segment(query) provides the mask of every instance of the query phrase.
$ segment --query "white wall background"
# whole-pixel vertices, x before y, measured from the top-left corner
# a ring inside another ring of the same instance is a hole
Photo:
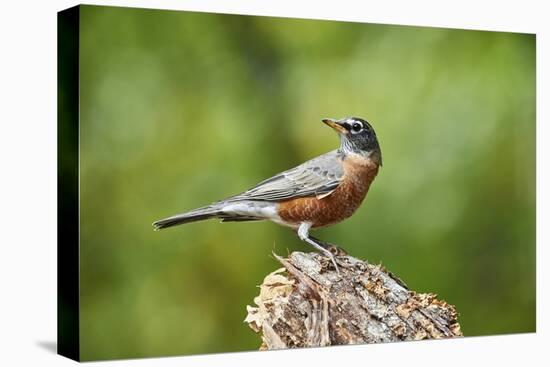
[[[0,14],[0,254],[0,366],[70,365],[75,363],[55,354],[56,324],[56,11],[78,4],[72,1],[4,1]],[[92,4],[129,6],[339,20],[537,33],[537,199],[537,280],[538,310],[547,310],[549,306],[548,295],[542,291],[548,288],[548,272],[549,217],[548,212],[550,180],[548,175],[549,127],[549,49],[548,12],[543,1],[426,1],[355,1],[259,0],[129,1],[91,1]],[[455,340],[328,348],[260,353],[245,353],[107,362],[101,365],[134,366],[210,366],[215,364],[253,366],[293,365],[298,362],[310,365],[341,365],[345,363],[384,364],[388,357],[401,365],[433,365],[462,366],[470,364],[529,365],[539,359],[548,361],[545,349],[550,342],[548,314],[537,312],[537,334],[470,338]]]

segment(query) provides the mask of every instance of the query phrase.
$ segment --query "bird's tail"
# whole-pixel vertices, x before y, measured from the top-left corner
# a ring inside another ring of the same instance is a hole
[[[158,230],[182,224],[205,220],[215,218],[221,219],[224,222],[256,221],[266,219],[257,213],[251,212],[241,212],[232,210],[226,207],[224,202],[220,202],[184,213],[176,215],[157,221],[153,223],[154,230]]]
[[[215,218],[219,218],[222,214],[219,207],[213,206],[208,206],[200,208],[188,212],[176,215],[163,219],[157,221],[153,223],[154,230],[158,230],[182,224],[209,219]]]

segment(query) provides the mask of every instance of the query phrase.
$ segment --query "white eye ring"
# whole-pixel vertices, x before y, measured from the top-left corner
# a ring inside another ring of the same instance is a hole
[[[363,126],[361,122],[355,121],[351,124],[351,129],[353,133],[357,133],[361,131],[363,128]]]

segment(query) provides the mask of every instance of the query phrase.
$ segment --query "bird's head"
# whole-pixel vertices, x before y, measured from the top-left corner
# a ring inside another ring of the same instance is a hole
[[[323,122],[335,130],[339,134],[341,141],[340,149],[344,154],[353,153],[365,155],[379,161],[380,166],[382,161],[380,148],[376,134],[371,125],[364,119],[356,117],[346,117],[339,120],[328,118],[322,119]]]

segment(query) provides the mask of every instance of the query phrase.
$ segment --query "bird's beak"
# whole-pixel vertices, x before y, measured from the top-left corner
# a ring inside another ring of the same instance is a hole
[[[323,122],[341,134],[347,134],[348,131],[344,128],[343,123],[343,122],[329,118],[325,118],[321,120]]]

